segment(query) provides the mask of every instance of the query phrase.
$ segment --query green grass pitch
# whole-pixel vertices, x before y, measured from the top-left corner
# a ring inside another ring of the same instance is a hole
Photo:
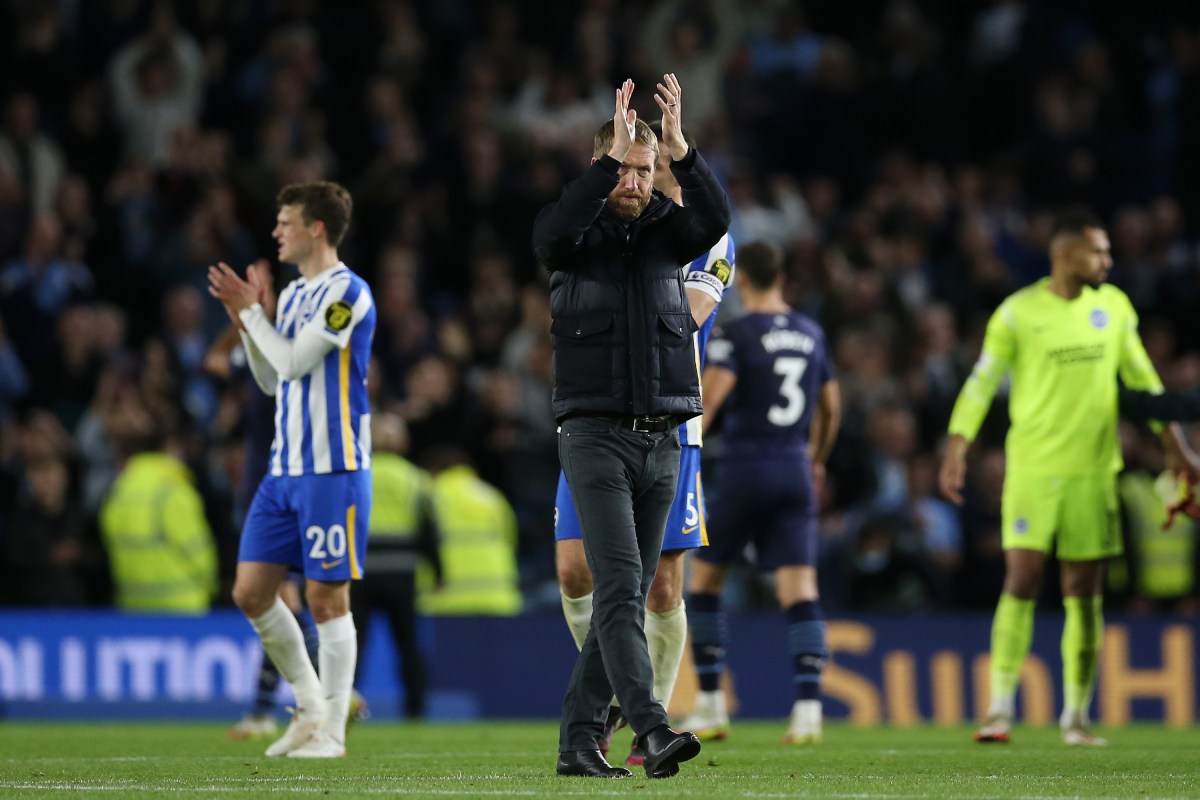
[[[1105,749],[1064,748],[1053,728],[1017,728],[1011,745],[976,745],[968,728],[860,728],[828,723],[822,745],[799,748],[778,743],[784,723],[735,721],[731,739],[710,744],[673,779],[650,781],[637,769],[634,778],[617,781],[560,778],[553,774],[557,728],[553,721],[407,725],[367,721],[352,728],[347,758],[320,762],[264,758],[265,742],[233,742],[224,737],[224,726],[213,724],[0,723],[0,797],[42,798],[91,797],[255,798],[288,796],[478,798],[612,796],[690,798],[940,798],[1200,798],[1200,733],[1142,725],[1104,732],[1112,743]],[[613,755],[627,753],[629,734],[625,730],[617,734]]]

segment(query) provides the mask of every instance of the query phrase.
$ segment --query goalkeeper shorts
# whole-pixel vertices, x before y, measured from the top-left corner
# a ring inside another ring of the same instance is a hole
[[[1050,554],[1053,548],[1059,560],[1076,561],[1099,560],[1122,554],[1123,548],[1115,474],[1058,476],[1048,475],[1008,475],[1004,481],[1002,504],[1002,543],[1004,549],[1028,549]]]

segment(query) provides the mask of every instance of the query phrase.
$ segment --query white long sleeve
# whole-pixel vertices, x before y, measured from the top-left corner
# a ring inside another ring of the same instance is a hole
[[[245,331],[239,331],[248,366],[257,384],[263,392],[269,396],[275,396],[278,383],[278,375],[251,338]]]
[[[259,304],[255,304],[238,313],[247,331],[242,335],[251,341],[247,349],[248,361],[258,383],[266,391],[264,380],[270,379],[272,389],[266,393],[273,395],[275,385],[279,379],[295,380],[313,371],[325,356],[336,347],[335,343],[325,336],[320,325],[305,325],[294,339],[289,339],[276,330]],[[256,357],[261,357],[260,363],[256,365]]]

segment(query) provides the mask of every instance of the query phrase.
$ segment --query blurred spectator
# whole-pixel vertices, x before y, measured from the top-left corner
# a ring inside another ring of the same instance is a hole
[[[15,94],[7,103],[5,128],[0,133],[0,170],[16,176],[29,218],[47,215],[54,210],[60,185],[65,176],[66,165],[61,151],[55,142],[40,130],[38,103],[30,94]]]
[[[52,0],[38,0],[10,5],[17,25],[12,34],[12,48],[7,54],[5,68],[8,73],[0,82],[26,90],[42,105],[53,108],[63,87],[68,86],[79,77],[79,63],[70,51],[71,43],[63,33],[69,12]]]
[[[516,562],[517,528],[514,512],[505,497],[494,487],[478,478],[465,452],[455,447],[442,445],[430,450],[423,461],[433,478],[433,501],[437,523],[441,534],[442,588],[437,590],[432,568],[421,570],[419,606],[422,613],[437,615],[475,614],[506,616],[519,613],[522,607]]]
[[[915,424],[911,411],[906,406],[892,402],[882,404],[871,410],[868,419],[868,429],[873,447],[876,494],[869,504],[873,512],[880,513],[901,512],[909,503],[908,461],[912,458],[917,444]]]
[[[182,401],[190,416],[202,429],[207,429],[216,414],[217,389],[204,367],[209,341],[203,329],[205,300],[203,293],[191,286],[177,286],[168,293],[164,301],[164,339],[172,365],[179,371],[182,384]]]
[[[959,576],[959,603],[976,608],[987,608],[992,606],[1003,585],[1004,577],[1004,562],[1001,538],[1001,503],[1005,463],[1004,451],[998,447],[990,447],[976,454],[974,463],[968,471],[969,479],[964,495],[963,515],[964,550],[962,567]]]
[[[943,581],[949,582],[961,566],[964,546],[959,511],[955,506],[939,495],[937,488],[937,473],[939,462],[933,455],[918,455],[909,464],[909,515],[920,536],[920,548],[927,554],[943,577]]]
[[[730,176],[730,198],[734,208],[734,219],[731,230],[737,241],[766,241],[786,249],[794,240],[808,238],[814,234],[813,226],[803,197],[795,183],[789,178],[776,175],[765,192],[756,185],[754,176],[744,168]]]
[[[30,391],[30,380],[22,362],[5,331],[3,317],[0,315],[0,424],[11,418],[15,407]]]
[[[612,87],[590,80],[588,76],[566,65],[554,64],[542,56],[535,59],[529,75],[518,91],[509,112],[512,126],[520,135],[534,137],[537,144],[544,147],[565,146],[581,140],[590,142],[598,119],[603,120],[612,107]]]
[[[157,3],[150,30],[115,54],[110,70],[110,78],[115,115],[124,132],[125,155],[130,159],[157,166],[167,162],[175,135],[179,130],[194,127],[199,118],[203,81],[201,53],[194,39],[176,25],[169,3]]]
[[[60,456],[46,455],[26,464],[24,482],[15,506],[7,516],[7,535],[0,539],[3,544],[1,563],[3,575],[0,584],[4,592],[3,604],[26,606],[84,606],[91,600],[87,590],[94,582],[92,573],[98,564],[99,553],[86,539],[87,516],[71,495],[68,465]]]
[[[118,407],[111,409],[105,424],[119,447],[121,465],[119,473],[100,511],[100,530],[109,558],[117,608],[127,611],[203,614],[207,612],[218,586],[216,546],[205,517],[204,505],[190,472],[179,457],[178,446],[165,435],[149,409],[129,397]]]
[[[56,216],[40,216],[30,224],[23,255],[8,262],[0,272],[0,311],[4,316],[16,347],[26,365],[36,365],[52,351],[58,318],[70,304],[90,297],[94,289],[92,275],[85,264],[65,257],[62,250],[62,228]]]
[[[85,412],[96,389],[107,354],[99,349],[103,342],[98,314],[93,306],[77,305],[65,309],[58,318],[57,344],[58,349],[35,363],[34,375],[35,389],[33,395],[38,404],[53,411],[68,430],[74,431]]]
[[[727,63],[739,42],[742,27],[735,12],[722,18],[712,2],[684,2],[680,0],[670,0],[659,4],[645,21],[640,42],[651,78],[657,83],[664,73],[675,73],[682,86],[687,86],[687,112],[690,125],[701,142],[709,140],[706,129],[711,120],[721,114],[724,104],[724,74]],[[738,241],[754,241],[753,236]]]
[[[432,590],[435,594],[443,588],[444,580],[440,551],[440,536],[434,511],[430,476],[403,457],[407,447],[407,431],[401,418],[395,414],[376,413],[371,420],[373,453],[371,466],[374,497],[363,580],[351,584],[351,605],[358,637],[360,654],[366,652],[373,614],[378,611],[385,617],[397,649],[400,682],[404,688],[403,717],[410,720],[424,718],[426,709],[428,680],[425,660],[418,641],[416,577],[419,565],[427,563],[432,579]]]
[[[423,462],[428,451],[440,444],[451,443],[459,444],[464,442],[463,420],[469,418],[466,412],[468,400],[463,390],[458,371],[449,359],[440,355],[428,355],[412,365],[408,371],[404,387],[404,400],[399,410],[409,427],[414,459],[419,463]]]
[[[939,578],[938,572],[918,546],[919,533],[914,530],[912,521],[900,515],[889,514],[868,519],[861,527],[842,576],[846,582],[845,603],[853,610],[895,613],[915,613],[932,611],[944,605],[949,595],[948,589]]]
[[[1164,472],[1164,460],[1160,443],[1155,438],[1126,424],[1121,429],[1126,468],[1117,481],[1122,508],[1126,548],[1123,557],[1116,559],[1109,569],[1108,585],[1124,602],[1128,609],[1137,613],[1166,612],[1195,615],[1200,597],[1200,583],[1197,578],[1200,567],[1200,523],[1185,514],[1179,514],[1167,525],[1167,507],[1176,500],[1176,477]]]
[[[108,181],[117,163],[113,156],[122,148],[120,138],[108,113],[107,94],[103,81],[95,76],[88,76],[73,89],[65,105],[65,119],[57,137],[73,171],[84,177],[92,197],[99,199],[104,196]]]

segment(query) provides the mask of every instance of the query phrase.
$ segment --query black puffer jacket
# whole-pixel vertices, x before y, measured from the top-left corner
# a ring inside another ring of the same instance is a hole
[[[559,200],[541,210],[532,232],[536,258],[552,272],[550,280],[555,382],[553,408],[557,419],[579,414],[676,415],[685,419],[701,413],[700,389],[692,336],[696,328],[684,290],[682,267],[712,247],[727,230],[730,220],[729,200],[694,147],[682,161],[670,165],[682,189],[684,208],[656,191],[642,215],[628,225],[606,208],[605,200],[618,183],[619,162],[605,155],[565,188]]]

